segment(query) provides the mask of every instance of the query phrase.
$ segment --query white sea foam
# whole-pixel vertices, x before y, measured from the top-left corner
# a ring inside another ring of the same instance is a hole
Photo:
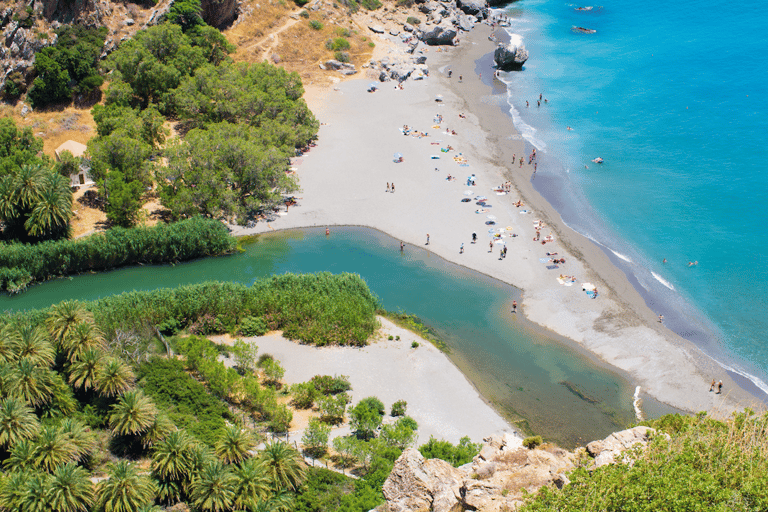
[[[633,397],[633,405],[637,421],[643,421],[643,416],[642,411],[640,407],[641,403],[641,399],[639,395],[641,387],[637,385]]]
[[[652,270],[651,273],[656,280],[657,280],[669,289],[674,291],[675,287],[670,283],[654,272]]]
[[[511,103],[510,101],[510,107],[509,111],[513,118],[513,122],[522,137],[532,145],[539,151],[544,151],[546,144],[541,140],[535,137],[537,130],[523,121],[519,113]]]
[[[521,35],[513,33],[509,33],[510,41],[510,45],[517,46],[521,46],[523,43],[523,38]]]
[[[757,386],[764,393],[768,396],[768,384],[759,378],[745,371],[725,364],[720,361],[715,360],[719,365],[726,370],[733,372],[747,379]]]
[[[619,258],[629,263],[632,263],[632,260],[628,257],[609,248],[610,251]]]

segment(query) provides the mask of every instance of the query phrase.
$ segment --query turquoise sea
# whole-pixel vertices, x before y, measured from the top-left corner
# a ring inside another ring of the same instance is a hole
[[[563,1],[521,0],[501,10],[513,19],[507,32],[521,36],[530,56],[522,72],[503,73],[511,113],[521,134],[542,154],[534,186],[554,204],[568,225],[603,246],[643,295],[652,309],[664,315],[666,325],[718,360],[725,369],[745,377],[768,394],[768,266],[764,259],[768,238],[764,220],[768,203],[768,153],[765,140],[768,128],[768,4],[754,0],[732,4],[710,1],[679,1],[584,0],[583,5]],[[596,30],[591,35],[572,30],[575,26]],[[598,156],[606,160],[601,166],[590,161]],[[547,100],[537,107],[539,93]]]

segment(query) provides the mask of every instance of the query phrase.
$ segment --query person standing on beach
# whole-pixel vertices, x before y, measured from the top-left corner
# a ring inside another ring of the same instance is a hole
[[[500,253],[499,260],[502,260],[504,256],[503,249],[500,249]]]
[[[717,387],[717,394],[721,394],[722,390],[723,384],[722,380],[719,380]]]
[[[463,77],[461,74],[459,77],[459,82],[462,82],[463,78]]]
[[[507,249],[506,244],[503,249],[503,257],[505,258],[507,253]]]
[[[489,244],[489,253],[492,252],[493,248],[493,240],[491,240]]]
[[[517,304],[516,300],[513,300],[512,308],[512,312],[516,314]]]
[[[475,244],[477,240],[477,235],[474,231],[472,234],[472,244]]]
[[[391,185],[391,192],[394,193],[395,191],[395,187],[393,182]]]
[[[428,233],[426,236],[426,244],[424,245],[429,245],[430,241],[430,236]]]
[[[516,154],[513,154],[512,163],[514,165],[516,158]]]
[[[659,323],[663,323],[663,320],[664,318],[662,314],[659,314]]]
[[[328,227],[326,227],[326,236],[329,236],[330,235],[330,231]]]
[[[460,254],[463,254],[464,252],[464,243],[462,243],[460,247]]]
[[[716,384],[715,379],[712,379],[711,385],[709,391],[712,392],[714,391],[715,387]]]
[[[386,187],[386,192],[390,192],[390,186],[389,182],[387,182]]]
[[[400,245],[400,252],[402,253],[404,250],[404,244],[401,240]]]

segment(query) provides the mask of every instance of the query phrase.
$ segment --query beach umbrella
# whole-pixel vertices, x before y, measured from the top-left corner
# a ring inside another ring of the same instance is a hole
[[[474,191],[470,190],[466,190],[463,194],[466,196],[470,196],[474,194]]]
[[[487,201],[487,197],[485,196],[477,196],[475,199],[480,202],[485,201]]]

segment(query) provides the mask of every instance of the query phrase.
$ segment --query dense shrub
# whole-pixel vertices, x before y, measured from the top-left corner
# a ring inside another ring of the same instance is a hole
[[[310,28],[314,29],[315,30],[322,30],[323,26],[323,24],[318,20],[311,20],[309,23]]]
[[[533,449],[541,445],[543,441],[541,436],[528,436],[523,441],[523,446],[529,449]]]
[[[343,375],[339,376],[317,375],[311,378],[311,384],[324,396],[333,395],[351,390],[351,384],[348,377]]]
[[[414,26],[418,26],[421,24],[421,20],[417,19],[419,18],[409,16],[406,21],[409,24]]]
[[[370,10],[374,10],[379,9],[382,5],[382,3],[378,0],[360,0],[360,3],[365,9]]]
[[[350,56],[348,52],[344,51],[338,51],[334,53],[334,58],[340,62],[347,63],[350,61]]]
[[[268,332],[268,328],[266,323],[262,317],[247,317],[240,322],[240,331],[242,335],[247,337],[262,336]]]
[[[458,467],[471,461],[480,451],[481,445],[476,443],[472,443],[469,437],[465,437],[461,438],[458,445],[454,445],[447,441],[443,440],[437,440],[433,437],[425,444],[419,447],[420,453],[426,458],[436,458],[444,460],[455,467]]]
[[[400,416],[404,416],[406,411],[407,406],[407,402],[404,400],[398,400],[392,405],[391,412],[391,416],[395,417]]]
[[[20,244],[0,245],[0,276],[3,276],[3,268],[13,268],[24,271],[24,275],[14,274],[15,278],[2,281],[2,289],[8,289],[9,283],[21,281],[42,281],[53,277],[94,270],[103,270],[140,263],[155,264],[182,261],[229,252],[235,248],[235,239],[230,236],[225,226],[217,221],[196,218],[168,225],[163,224],[149,228],[140,227],[131,229],[115,228],[104,233],[76,240],[63,240],[43,242],[34,245]]]
[[[203,385],[187,374],[181,361],[156,358],[140,366],[138,374],[139,384],[150,397],[162,408],[168,411],[170,419],[179,427],[186,429],[201,441],[213,446],[217,438],[219,430],[225,426],[225,420],[233,419],[225,404],[211,395]]]
[[[713,420],[702,414],[695,416],[670,415],[647,423],[670,435],[669,439],[660,435],[655,437],[644,450],[638,448],[624,454],[629,458],[625,463],[607,465],[592,471],[590,459],[584,460],[580,466],[568,475],[571,482],[561,490],[545,487],[530,498],[524,510],[531,511],[585,512],[610,511],[634,512],[663,510],[676,511],[704,510],[755,511],[768,510],[768,440],[768,415],[755,416],[748,410],[726,421]]]
[[[347,50],[351,47],[349,41],[343,37],[338,37],[332,40],[330,38],[326,43],[326,48],[329,50],[334,51]]]

